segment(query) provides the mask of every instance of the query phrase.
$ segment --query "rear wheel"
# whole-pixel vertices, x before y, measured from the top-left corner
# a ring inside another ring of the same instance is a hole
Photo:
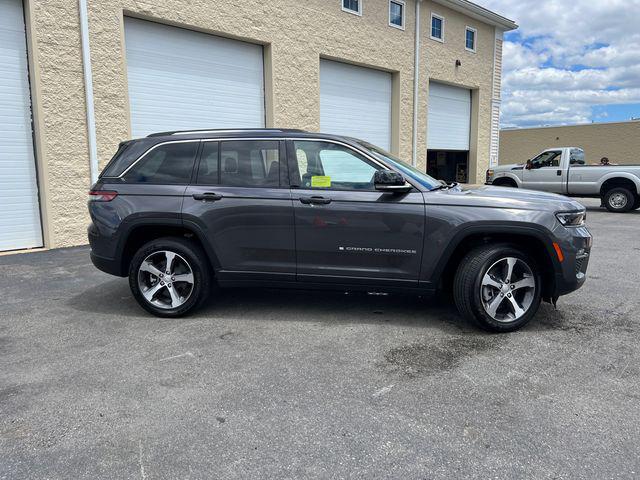
[[[603,199],[604,206],[611,212],[618,213],[623,213],[633,208],[636,200],[632,192],[626,188],[620,187],[616,187],[605,192]]]
[[[186,314],[199,306],[208,295],[211,288],[211,277],[205,254],[199,246],[193,242],[182,238],[167,237],[154,240],[141,247],[135,255],[130,265],[129,276],[130,287],[135,298],[144,309],[159,317],[178,317]]]
[[[495,332],[507,332],[519,329],[531,320],[538,310],[541,299],[541,276],[538,266],[528,255],[516,248],[505,244],[490,246],[481,246],[471,251],[461,262],[454,279],[454,301],[460,313],[466,318],[484,329]]]

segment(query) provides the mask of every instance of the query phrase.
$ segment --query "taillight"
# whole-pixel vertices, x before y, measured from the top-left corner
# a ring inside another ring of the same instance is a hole
[[[89,191],[89,201],[102,202],[108,202],[114,199],[118,194],[116,191],[103,191],[97,190],[99,191]]]

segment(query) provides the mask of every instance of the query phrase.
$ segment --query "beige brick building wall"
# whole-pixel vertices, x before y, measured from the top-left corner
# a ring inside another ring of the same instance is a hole
[[[575,146],[584,149],[587,163],[595,163],[605,156],[609,158],[610,162],[618,164],[640,164],[640,121],[621,122],[567,126],[501,130],[500,135],[500,163],[521,163],[532,157],[541,151],[548,148],[566,146]]]
[[[198,0],[98,0],[87,2],[99,164],[103,167],[115,151],[118,143],[131,136],[124,41],[124,16],[130,16],[264,45],[266,126],[318,130],[320,119],[319,72],[320,58],[328,58],[393,72],[392,150],[408,161],[412,158],[415,2],[407,0],[405,30],[389,27],[389,0],[364,0],[362,17],[342,12],[340,0],[230,0],[226,1]],[[45,241],[45,246],[56,247],[86,243],[86,193],[90,183],[89,160],[79,21],[78,0],[25,0],[25,7],[32,81],[36,149]],[[421,36],[417,147],[418,167],[425,169],[427,145],[427,110],[429,79],[440,81],[473,89],[470,165],[470,181],[481,181],[489,161],[491,109],[496,28],[476,15],[472,17],[430,1],[421,3]],[[429,39],[431,11],[445,17],[445,43]],[[477,29],[477,53],[465,51],[464,34],[467,25]]]
[[[422,49],[424,53],[423,70],[420,76],[424,87],[420,89],[418,135],[418,159],[423,170],[427,152],[427,124],[428,80],[438,81],[472,89],[472,117],[469,168],[469,182],[484,183],[484,173],[489,165],[489,156],[494,45],[495,33],[494,27],[484,24],[434,2],[424,2],[421,11],[421,22],[424,27]],[[430,38],[431,11],[445,18],[444,43]],[[465,50],[465,26],[477,29],[477,45],[475,53]],[[456,60],[460,60],[461,66],[456,67]]]

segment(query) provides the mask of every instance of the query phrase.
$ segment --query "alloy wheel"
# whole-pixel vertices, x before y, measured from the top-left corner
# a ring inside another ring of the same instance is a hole
[[[487,314],[496,321],[506,323],[518,320],[526,314],[535,297],[536,282],[532,270],[524,260],[514,257],[504,257],[492,264],[483,276],[480,288],[480,292],[483,306]]]
[[[192,293],[194,285],[194,275],[191,266],[180,254],[167,250],[161,250],[148,255],[142,262],[138,270],[138,287],[146,301],[158,308],[167,309],[174,309],[184,304]]]

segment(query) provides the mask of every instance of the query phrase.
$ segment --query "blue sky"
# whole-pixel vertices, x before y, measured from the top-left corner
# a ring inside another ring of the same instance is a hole
[[[640,0],[603,0],[599,1],[573,0],[475,0],[480,4],[517,22],[521,28],[505,35],[504,56],[502,118],[503,126],[514,127],[619,121],[640,118]]]
[[[631,118],[635,118],[640,119],[640,103],[628,103],[630,104],[610,105],[597,105],[592,107],[592,121],[597,122],[611,122],[628,120]]]

